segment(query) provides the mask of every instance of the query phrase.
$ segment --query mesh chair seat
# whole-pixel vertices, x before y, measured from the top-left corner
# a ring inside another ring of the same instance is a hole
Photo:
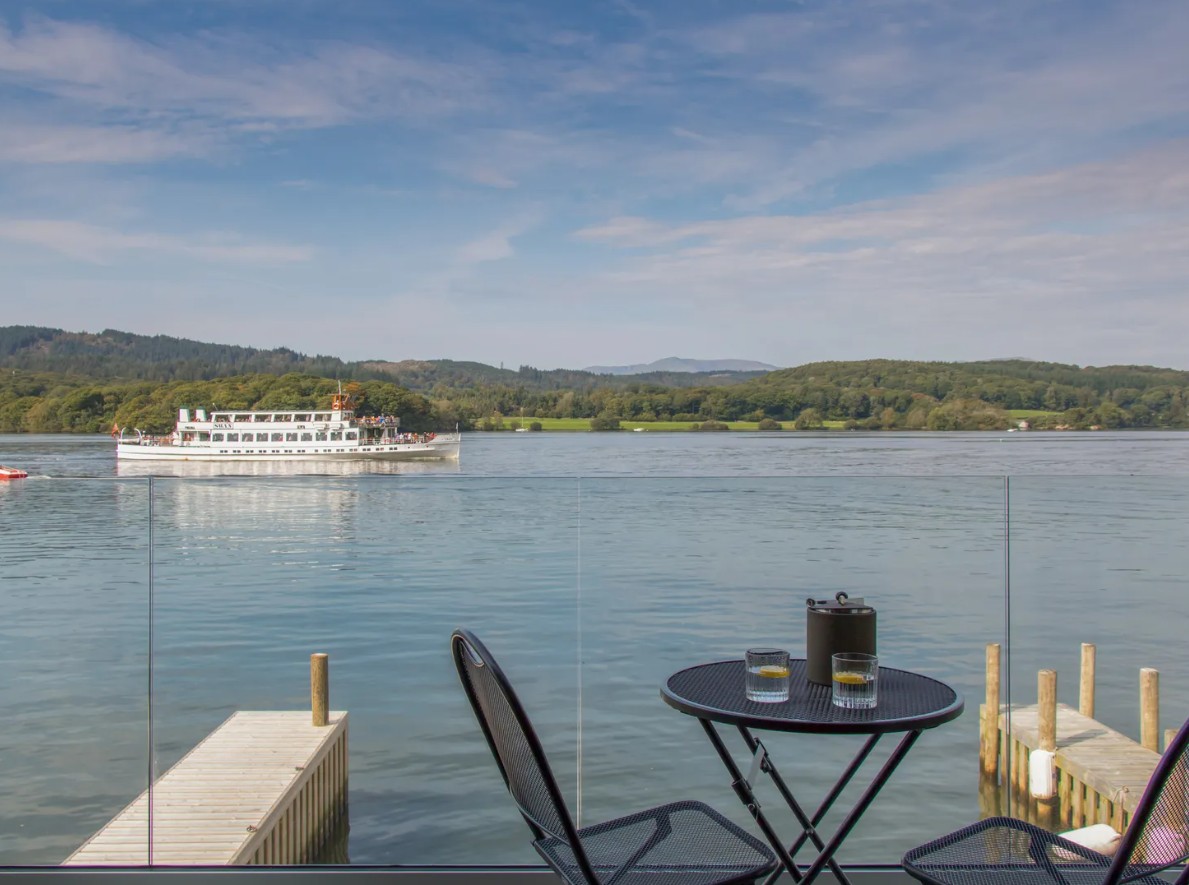
[[[909,874],[928,885],[1125,885],[1167,885],[1174,880],[1170,869],[1185,863],[1189,850],[1189,720],[1169,743],[1133,813],[1130,825],[1121,838],[1115,856],[1109,857],[1020,820],[1007,817],[988,818],[911,850],[904,856],[903,867]],[[1189,866],[1176,877],[1176,885],[1189,885]]]
[[[774,871],[778,861],[770,847],[703,803],[690,801],[675,802],[579,829],[575,826],[539,740],[520,701],[503,672],[481,641],[467,630],[456,630],[452,637],[452,651],[460,679],[510,793],[532,833],[534,847],[561,878],[572,885],[735,885],[754,881]]]
[[[978,822],[909,851],[903,861],[906,871],[921,881],[938,885],[1011,885],[1028,883],[1062,885],[1102,885],[1113,859],[1016,818],[996,817]],[[1145,870],[1137,869],[1134,881],[1146,885],[1169,885],[1169,881],[1145,874]]]
[[[774,857],[768,846],[704,803],[683,800],[577,830],[578,837],[592,866],[603,883],[609,883],[614,875],[614,885],[659,885],[670,882],[686,885],[710,885],[714,883],[751,882],[774,869]],[[562,839],[548,837],[533,843],[538,851],[558,874],[568,882],[584,882],[573,854]]]

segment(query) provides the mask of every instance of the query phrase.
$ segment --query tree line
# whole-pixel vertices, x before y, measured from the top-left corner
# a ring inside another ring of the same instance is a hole
[[[1020,419],[1008,410],[1031,410],[1028,420],[1037,428],[1189,428],[1189,373],[1150,367],[1084,367],[1022,361],[947,363],[879,360],[809,364],[719,386],[671,387],[638,379],[598,387],[544,389],[523,383],[438,383],[420,393],[389,380],[369,379],[346,381],[362,415],[398,415],[407,430],[496,429],[536,418],[591,419],[593,429],[615,429],[620,421],[678,421],[716,431],[723,422],[743,420],[796,429],[815,429],[831,421],[856,429],[990,430],[1007,428]],[[288,410],[326,408],[341,379],[308,372],[242,373],[201,380],[97,379],[86,374],[6,368],[0,375],[0,432],[107,432],[115,424],[159,433],[172,429],[179,408]]]
[[[111,381],[97,384],[82,376],[47,373],[26,373],[10,370],[0,380],[0,432],[75,433],[109,432],[115,425],[159,434],[173,429],[179,408],[206,408],[210,410],[269,410],[328,409],[340,383],[333,379],[298,373],[281,375],[253,374],[223,377],[209,381],[158,382],[138,381]],[[400,415],[402,428],[416,433],[444,428],[429,399],[386,381],[349,382],[342,387],[353,396],[360,416]]]

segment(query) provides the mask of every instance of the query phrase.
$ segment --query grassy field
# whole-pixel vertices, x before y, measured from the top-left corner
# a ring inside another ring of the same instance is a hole
[[[1024,409],[1016,409],[1012,410],[1007,410],[1009,415],[1016,419],[1029,419],[1041,417],[1054,417],[1059,416],[1063,413],[1057,412],[1040,410]]]
[[[532,418],[524,418],[522,426],[528,427],[534,421],[541,423],[543,431],[560,431],[567,432],[590,431],[590,418]],[[659,432],[690,431],[693,423],[686,421],[663,421],[643,422],[624,419],[620,423],[621,431],[631,432],[638,428],[647,431]],[[1013,420],[1034,419],[1039,417],[1056,416],[1062,413],[1037,410],[1006,410]],[[731,431],[758,431],[757,422],[743,421],[725,422]],[[842,430],[845,422],[841,420],[826,420],[822,429],[829,430]],[[504,417],[504,430],[511,430],[513,422],[522,420],[515,417]],[[793,431],[793,421],[781,422],[785,431]]]
[[[525,418],[523,426],[527,426],[535,421],[541,423],[543,431],[590,431],[590,418]],[[690,431],[693,422],[660,421],[648,422],[621,420],[620,425],[622,431],[633,431],[638,427],[646,431]],[[757,422],[739,421],[725,422],[731,431],[756,431],[758,427]],[[825,429],[838,430],[843,427],[844,421],[825,421]],[[504,429],[509,429],[512,422],[521,420],[517,418],[504,418]],[[792,431],[792,422],[782,422],[785,430]]]

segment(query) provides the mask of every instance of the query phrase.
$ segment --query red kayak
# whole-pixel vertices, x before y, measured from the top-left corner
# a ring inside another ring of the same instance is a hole
[[[26,471],[15,468],[0,465],[0,481],[7,480],[25,478],[28,476]]]

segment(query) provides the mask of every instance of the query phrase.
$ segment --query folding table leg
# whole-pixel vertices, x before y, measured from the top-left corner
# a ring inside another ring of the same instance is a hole
[[[858,802],[854,805],[818,857],[810,866],[804,876],[805,884],[809,885],[832,859],[834,853],[842,843],[911,748],[922,732],[918,729],[904,734],[898,745],[885,762],[876,776],[865,789]]]
[[[710,741],[718,753],[732,780],[731,786],[752,815],[766,838],[777,854],[783,865],[789,872],[795,882],[801,883],[803,877],[800,870],[785,847],[783,841],[774,830],[763,813],[750,785],[730,754],[712,722],[705,719],[699,719]]]
[[[764,768],[802,827],[802,833],[789,849],[790,856],[794,858],[807,839],[821,852],[826,846],[816,828],[843,790],[848,784],[879,741],[881,735],[871,735],[821,803],[810,820],[769,757]],[[744,725],[739,725],[738,729],[753,755],[759,742]],[[831,858],[828,863],[832,872],[840,882],[849,883],[848,879],[835,861]],[[779,875],[779,870],[766,879],[765,885],[771,885]]]
[[[802,828],[802,833],[791,847],[786,847],[763,813],[751,784],[736,764],[713,723],[705,719],[699,719],[710,740],[731,776],[733,789],[750,812],[794,881],[803,885],[810,885],[827,866],[842,885],[850,885],[849,880],[834,859],[836,852],[921,734],[920,730],[906,732],[829,840],[824,843],[816,828],[873,750],[881,735],[871,735],[838,778],[810,819],[766,753],[759,767],[769,775]],[[807,840],[811,841],[819,852],[818,856],[803,872],[793,858]],[[753,756],[761,746],[747,728],[740,725],[739,730]],[[765,880],[765,885],[772,885],[781,873],[779,868]]]

